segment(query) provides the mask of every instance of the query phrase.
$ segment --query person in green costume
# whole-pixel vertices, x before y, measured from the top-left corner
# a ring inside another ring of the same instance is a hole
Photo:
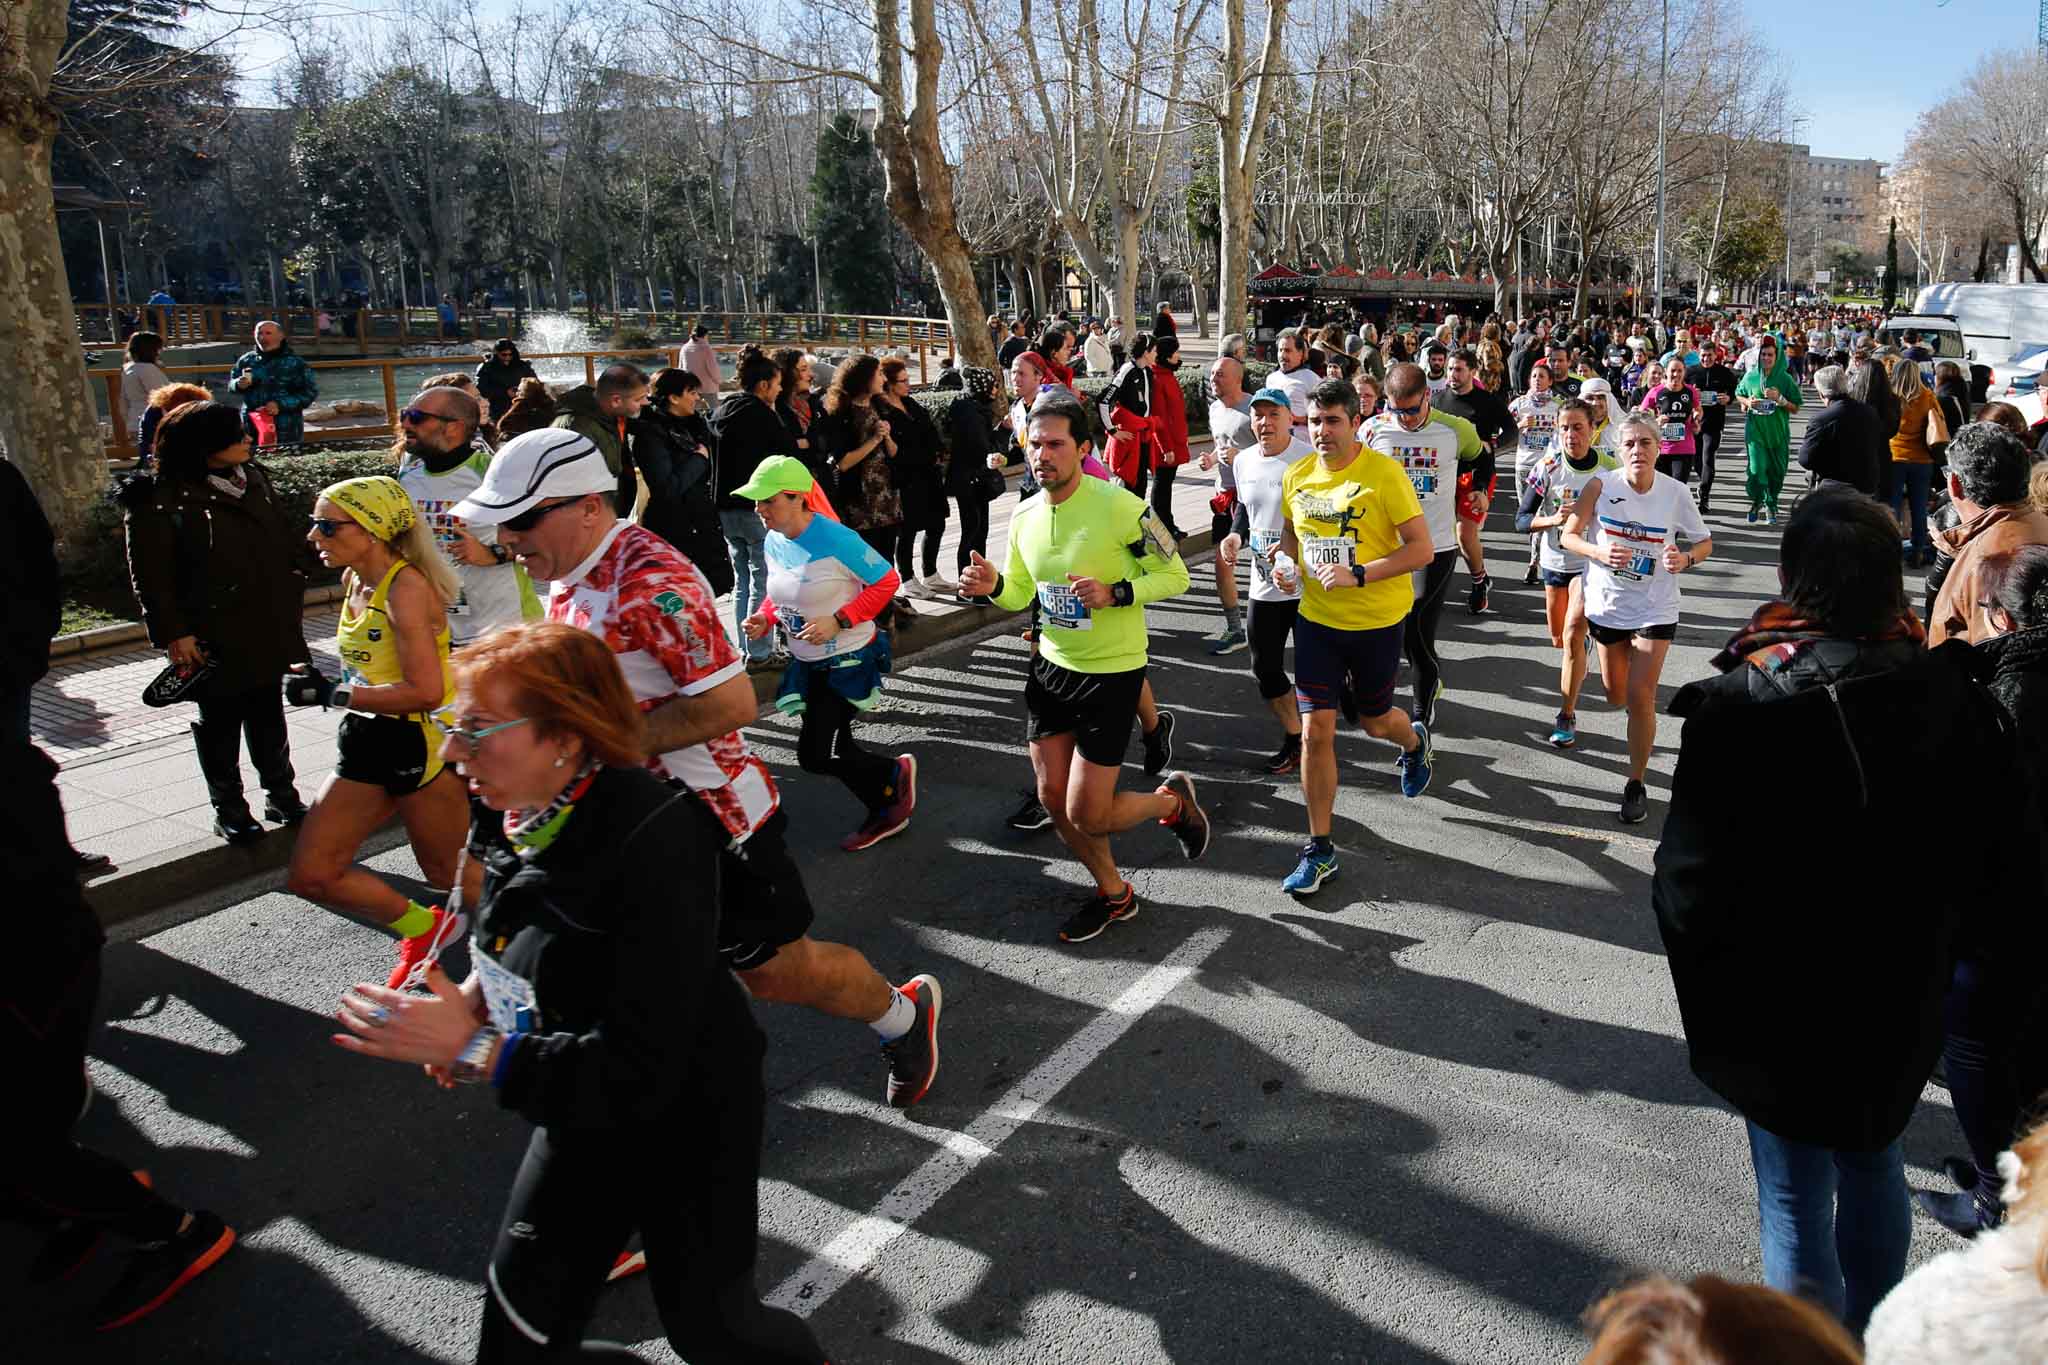
[[[1779,501],[1790,458],[1789,439],[1789,415],[1802,404],[1801,389],[1783,365],[1781,344],[1769,334],[1758,342],[1757,363],[1739,382],[1735,395],[1745,414],[1745,437],[1747,453],[1746,485],[1750,504],[1747,522],[1776,525]]]

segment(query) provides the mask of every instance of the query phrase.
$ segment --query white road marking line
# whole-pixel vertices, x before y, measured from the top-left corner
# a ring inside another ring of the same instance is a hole
[[[849,1282],[868,1271],[883,1251],[998,1148],[1149,1011],[1189,977],[1230,935],[1224,928],[1200,930],[1149,970],[963,1131],[952,1136],[869,1213],[857,1219],[769,1295],[767,1302],[806,1317],[813,1313]]]

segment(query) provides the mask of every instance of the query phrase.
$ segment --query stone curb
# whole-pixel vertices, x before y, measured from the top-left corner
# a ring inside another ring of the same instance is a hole
[[[53,662],[73,660],[147,642],[147,630],[140,622],[130,622],[53,637],[48,654]],[[340,584],[305,589],[303,600],[304,608],[326,607],[341,600],[343,595]]]
[[[275,827],[256,844],[233,848],[210,836],[141,857],[88,884],[85,893],[107,929],[160,912],[177,902],[206,894],[230,883],[240,883],[248,895],[282,889],[297,831]],[[919,617],[917,624],[897,631],[895,650],[896,663],[1019,616],[991,606],[960,606],[939,614]],[[358,860],[397,848],[404,842],[403,827],[394,820],[374,833],[364,844]],[[750,674],[757,701],[765,713],[771,703],[781,675],[773,671]],[[1210,531],[1206,527],[1181,543],[1184,559],[1204,555],[1214,549]]]

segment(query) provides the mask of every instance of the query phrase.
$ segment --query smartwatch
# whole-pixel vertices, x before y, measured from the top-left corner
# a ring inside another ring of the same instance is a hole
[[[1363,565],[1355,563],[1351,566],[1354,574],[1356,586],[1361,588],[1366,585],[1366,571]]]
[[[329,709],[351,710],[353,685],[347,681],[337,685],[332,689],[327,704]]]
[[[1111,585],[1113,604],[1120,607],[1127,607],[1134,604],[1134,590],[1132,584],[1127,580],[1122,580]]]
[[[841,630],[851,629],[854,623],[848,618],[843,610],[834,610],[832,617]]]

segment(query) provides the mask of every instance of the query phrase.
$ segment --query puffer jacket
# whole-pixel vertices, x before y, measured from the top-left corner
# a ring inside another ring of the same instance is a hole
[[[749,392],[730,392],[721,396],[709,424],[717,439],[719,455],[715,489],[718,509],[752,511],[751,504],[734,496],[734,490],[746,484],[762,460],[774,455],[816,454],[816,438],[812,438],[813,452],[799,452],[794,433],[774,408]],[[817,465],[807,458],[806,463],[817,476]]]
[[[237,359],[230,371],[230,388],[240,399],[248,411],[258,409],[275,402],[280,410],[275,419],[280,444],[298,444],[303,438],[303,410],[317,399],[318,387],[313,373],[287,340],[271,353],[252,348]],[[237,386],[243,374],[252,376],[253,384],[246,391]]]

